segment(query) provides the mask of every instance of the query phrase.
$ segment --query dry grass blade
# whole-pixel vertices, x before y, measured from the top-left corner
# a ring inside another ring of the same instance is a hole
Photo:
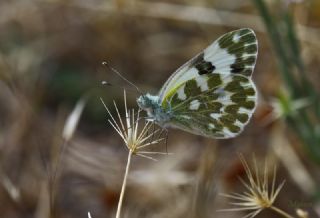
[[[90,211],[89,213],[88,211],[88,218],[92,218]]]

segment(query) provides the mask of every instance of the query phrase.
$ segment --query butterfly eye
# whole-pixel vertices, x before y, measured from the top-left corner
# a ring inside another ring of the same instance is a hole
[[[145,110],[146,109],[150,107],[150,101],[147,96],[143,95],[142,95],[137,99],[137,103],[140,108]]]
[[[144,101],[144,100],[143,96],[141,96],[137,99],[137,103],[139,107],[143,109]]]

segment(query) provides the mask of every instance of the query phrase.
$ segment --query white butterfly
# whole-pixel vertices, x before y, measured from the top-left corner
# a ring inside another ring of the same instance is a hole
[[[174,73],[170,77],[163,86],[158,95],[154,96],[149,94],[141,95],[137,100],[139,107],[147,112],[149,119],[164,127],[175,127],[196,134],[214,138],[230,138],[239,134],[250,119],[255,109],[257,101],[257,95],[255,86],[251,79],[251,75],[253,71],[256,61],[258,48],[257,41],[255,34],[251,29],[241,29],[224,34],[203,51],[182,66]]]

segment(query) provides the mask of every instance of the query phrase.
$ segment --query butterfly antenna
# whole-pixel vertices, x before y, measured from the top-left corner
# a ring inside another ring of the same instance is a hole
[[[117,85],[115,85],[109,82],[104,80],[105,81],[101,81],[101,84],[104,86],[110,86],[119,87],[128,91],[130,91],[130,92],[127,93],[131,93],[131,90],[132,91],[136,93],[137,90],[134,88],[129,88]]]
[[[109,69],[116,74],[122,79],[135,88],[139,94],[143,95],[143,92],[134,84],[122,75],[121,73],[111,66],[105,61],[101,63]],[[110,83],[106,82],[106,85],[111,85]]]
[[[155,130],[155,122],[152,122],[152,134],[150,140],[150,142],[152,142],[154,138]]]

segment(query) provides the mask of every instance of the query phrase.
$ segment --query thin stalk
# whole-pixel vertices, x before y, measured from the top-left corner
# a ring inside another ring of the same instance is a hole
[[[295,218],[286,212],[274,206],[272,206],[268,208],[270,208],[270,209],[276,212],[284,217],[289,218]]]
[[[288,59],[283,43],[281,42],[282,38],[282,37],[278,29],[275,24],[275,22],[267,7],[267,6],[263,0],[253,0],[264,22],[271,41],[273,45],[273,47],[278,58],[278,65],[282,73],[283,80],[287,83],[287,87],[291,94],[295,96],[297,92],[296,90],[297,86],[296,82],[290,72],[291,68],[290,70],[291,65]]]
[[[48,184],[49,190],[49,197],[50,213],[50,217],[55,217],[55,193],[57,187],[58,177],[61,175],[58,173],[61,173],[61,163],[63,159],[64,155],[68,142],[65,140],[64,140],[62,145],[60,148],[60,152],[58,158],[54,164],[55,165],[51,168],[49,180],[49,186]]]
[[[288,47],[291,51],[292,63],[295,64],[299,72],[299,76],[301,77],[301,82],[302,88],[301,90],[305,89],[308,93],[303,93],[304,95],[307,94],[313,99],[314,110],[319,119],[320,115],[320,106],[319,101],[315,100],[319,98],[319,96],[317,92],[306,76],[306,71],[301,54],[300,44],[297,37],[295,29],[295,27],[292,14],[291,15],[288,11],[284,16],[284,20],[286,24],[288,30],[287,31],[287,37],[289,45]]]
[[[120,215],[122,207],[123,199],[126,187],[127,179],[128,174],[131,160],[131,157],[133,153],[130,149],[129,152],[127,162],[126,168],[123,181],[122,187],[119,200],[118,203],[117,211],[116,216],[116,218],[120,218]]]

